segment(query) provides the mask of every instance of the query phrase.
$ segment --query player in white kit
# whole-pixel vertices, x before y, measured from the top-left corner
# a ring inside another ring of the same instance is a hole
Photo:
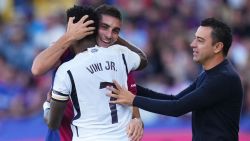
[[[131,119],[132,113],[131,107],[112,104],[109,103],[111,99],[105,95],[107,92],[106,87],[112,85],[112,80],[117,80],[127,88],[127,74],[129,71],[137,69],[140,63],[140,56],[126,48],[119,45],[114,45],[108,48],[97,47],[91,48],[86,51],[78,54],[72,60],[61,65],[56,74],[53,88],[52,97],[54,100],[65,101],[71,97],[74,107],[78,107],[75,110],[75,117],[72,123],[73,136],[73,140],[82,139],[85,141],[92,141],[96,140],[105,141],[129,141],[128,137],[126,133],[126,127]]]

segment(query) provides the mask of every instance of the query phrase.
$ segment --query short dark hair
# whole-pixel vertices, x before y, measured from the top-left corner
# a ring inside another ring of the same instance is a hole
[[[218,42],[222,42],[224,46],[223,49],[223,55],[226,56],[227,56],[229,49],[232,43],[232,33],[230,27],[224,23],[220,21],[215,19],[216,18],[206,18],[208,19],[204,19],[201,23],[201,26],[210,27],[212,28],[212,34],[211,32],[212,39],[212,43],[213,45]]]
[[[70,8],[66,11],[67,15],[67,21],[68,21],[70,17],[75,17],[75,20],[74,18],[73,23],[77,23],[84,15],[88,15],[88,17],[85,21],[89,20],[93,20],[94,22],[94,23],[88,26],[93,26],[95,27],[94,34],[89,35],[83,39],[85,39],[96,38],[97,32],[99,25],[99,19],[97,14],[94,9],[95,8],[93,8],[89,6],[81,6],[75,5],[71,8]]]
[[[121,22],[122,20],[122,16],[120,10],[115,7],[111,5],[104,4],[96,8],[96,11],[99,16],[100,20],[102,15],[106,15],[114,17],[120,20]]]

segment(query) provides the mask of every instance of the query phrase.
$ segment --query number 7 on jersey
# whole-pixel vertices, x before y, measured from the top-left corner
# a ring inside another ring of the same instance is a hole
[[[110,110],[111,112],[112,124],[117,123],[118,123],[118,117],[117,113],[116,104],[110,103],[109,104]],[[116,88],[115,84],[110,82],[101,82],[100,85],[100,89],[106,88],[108,86],[114,86],[112,87]],[[110,96],[110,101],[117,100],[115,98],[111,97]]]

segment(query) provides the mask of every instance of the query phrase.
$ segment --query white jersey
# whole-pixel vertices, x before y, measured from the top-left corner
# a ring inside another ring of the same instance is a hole
[[[58,69],[56,73],[53,87],[52,98],[60,101],[68,100],[70,95],[74,108],[74,118],[72,124],[73,136],[73,140],[84,139],[84,141],[129,141],[126,131],[126,128],[132,117],[132,108],[128,106],[124,106],[110,103],[111,98],[105,95],[108,93],[106,86],[113,85],[112,80],[116,80],[120,85],[127,87],[127,73],[138,68],[140,61],[140,56],[125,47],[118,45],[113,45],[108,48],[104,48],[96,46],[76,55],[73,59],[61,65]]]

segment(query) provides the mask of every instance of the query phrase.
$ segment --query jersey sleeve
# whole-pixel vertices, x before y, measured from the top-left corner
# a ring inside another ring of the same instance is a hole
[[[70,93],[71,95],[71,83],[68,73],[67,75],[67,71],[66,67],[65,67],[61,65],[58,69],[55,75],[53,87],[52,94],[52,99],[60,101],[67,101],[69,98]]]
[[[128,87],[128,90],[134,94],[135,96],[137,93],[137,91],[135,79],[131,71],[128,75],[127,83]]]
[[[136,70],[139,66],[141,62],[140,56],[136,53],[125,47],[121,47],[123,48],[123,51],[125,62],[127,62],[128,71],[130,72],[132,70]]]

